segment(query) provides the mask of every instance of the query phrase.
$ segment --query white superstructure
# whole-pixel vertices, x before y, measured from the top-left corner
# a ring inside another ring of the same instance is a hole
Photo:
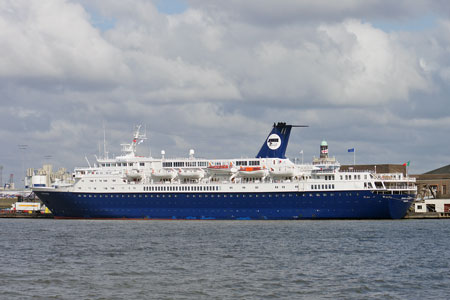
[[[276,158],[205,159],[196,158],[192,155],[186,158],[157,158],[136,156],[137,145],[146,138],[139,133],[140,126],[136,128],[131,144],[122,144],[123,155],[112,158],[98,158],[96,164],[91,167],[76,168],[73,175],[75,181],[73,185],[57,187],[68,191],[85,192],[103,192],[142,191],[147,190],[176,191],[195,190],[199,186],[205,187],[213,185],[221,191],[227,190],[242,191],[270,191],[276,189],[299,191],[318,192],[323,191],[372,190],[382,193],[403,194],[415,191],[414,178],[409,178],[400,173],[376,174],[370,171],[340,171],[339,164],[334,160],[330,162],[324,161],[313,164],[295,164],[288,159]]]

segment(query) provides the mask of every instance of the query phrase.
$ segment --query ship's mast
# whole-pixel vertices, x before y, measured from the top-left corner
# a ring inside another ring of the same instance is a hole
[[[103,158],[106,159],[108,159],[108,152],[106,150],[106,131],[104,123],[103,125],[103,129],[104,133],[103,131],[104,139],[103,143],[104,145],[104,154]]]
[[[123,152],[125,156],[133,157],[136,155],[136,151],[137,145],[143,142],[146,138],[146,133],[142,134],[140,134],[140,130],[142,126],[143,125],[137,125],[134,132],[132,142],[128,144],[121,144],[122,148],[122,152]]]

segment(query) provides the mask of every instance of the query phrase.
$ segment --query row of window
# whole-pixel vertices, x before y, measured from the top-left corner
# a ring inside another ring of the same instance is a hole
[[[258,166],[260,165],[260,161],[258,160],[256,161],[236,161],[236,166]]]
[[[205,167],[209,164],[205,161],[193,161],[195,162],[190,161],[184,162],[185,161],[181,161],[179,162],[163,162],[163,167]],[[257,166],[261,165],[259,160],[257,161],[236,161],[236,166]],[[226,164],[228,163],[215,162],[214,165],[219,165]]]
[[[324,184],[320,185],[321,184],[317,185],[311,185],[311,189],[317,190],[318,189],[333,189],[335,188],[334,184]]]
[[[355,175],[345,175],[345,180],[350,180],[354,179],[355,180],[359,180],[361,179],[361,175],[359,174]],[[340,179],[343,180],[344,180],[344,176],[342,175],[340,175]],[[364,179],[367,179],[367,175],[364,175]]]
[[[141,162],[142,163],[129,163],[123,162],[121,163],[103,163],[99,165],[102,167],[123,167],[130,166],[128,167],[137,166],[145,166],[145,163]]]
[[[218,191],[220,187],[216,186],[144,186],[144,191]]]
[[[185,161],[182,161],[178,162],[163,162],[163,167],[205,167],[207,166],[207,162],[205,161],[189,161],[183,162]]]
[[[128,185],[127,187],[123,186],[122,185],[122,190],[127,190],[125,189],[132,190],[130,189],[136,190],[136,186],[134,186],[132,187]],[[94,187],[88,186],[87,189],[92,190],[90,189],[97,190],[97,188],[95,185]],[[77,188],[80,190],[84,189],[80,186]],[[108,190],[108,187],[103,187],[103,189]],[[116,188],[114,187],[110,187],[111,190],[113,190]],[[119,187],[118,188],[119,190]]]
[[[240,197],[244,198],[249,197],[249,198],[256,197],[254,198],[263,197],[261,198],[269,197],[267,198],[276,197],[314,197],[320,197],[335,196],[335,193],[301,193],[303,194],[295,193],[277,193],[273,194],[211,194],[196,194],[186,195],[186,197],[190,197],[195,198],[196,196],[200,198],[203,197],[207,198],[208,197],[215,198],[213,197],[221,198],[219,197],[228,198],[240,198]],[[106,195],[99,194],[78,194],[77,197],[90,198],[104,198],[151,198],[155,197],[158,198],[160,197],[165,198],[167,195],[168,199],[172,197],[177,198],[177,194],[155,194],[157,195],[151,194],[104,194]],[[347,192],[345,193],[336,193],[336,196],[340,197],[343,196],[352,196],[352,192]],[[359,196],[359,193],[355,193],[356,196]]]
[[[103,179],[102,181],[102,179],[98,179],[98,182],[108,182],[108,181],[107,179]],[[97,179],[91,179],[88,181],[93,182],[97,182]],[[116,182],[116,179],[112,179],[112,182]],[[81,181],[84,182],[84,180]]]

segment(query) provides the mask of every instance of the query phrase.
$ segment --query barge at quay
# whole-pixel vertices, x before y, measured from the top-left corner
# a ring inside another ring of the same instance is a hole
[[[55,218],[123,219],[241,219],[274,220],[297,219],[398,219],[404,217],[416,194],[415,180],[402,173],[381,174],[370,171],[343,171],[337,161],[328,158],[328,147],[326,143],[321,143],[321,156],[311,164],[297,164],[285,157],[286,150],[291,130],[295,125],[276,123],[255,158],[221,159],[196,159],[192,149],[188,158],[179,159],[165,158],[163,150],[161,158],[136,156],[136,148],[146,137],[140,133],[140,125],[136,128],[131,143],[122,145],[122,154],[114,158],[97,158],[97,163],[93,167],[75,168],[73,175],[74,183],[32,188],[36,194],[52,212]]]

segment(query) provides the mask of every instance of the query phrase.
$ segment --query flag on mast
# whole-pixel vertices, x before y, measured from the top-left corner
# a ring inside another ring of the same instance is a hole
[[[349,153],[353,153],[353,156],[354,160],[353,165],[357,164],[356,163],[356,158],[355,157],[356,153],[355,148],[352,148],[348,149],[348,151]]]
[[[410,165],[410,161],[408,161],[402,165],[405,166],[409,167]]]

